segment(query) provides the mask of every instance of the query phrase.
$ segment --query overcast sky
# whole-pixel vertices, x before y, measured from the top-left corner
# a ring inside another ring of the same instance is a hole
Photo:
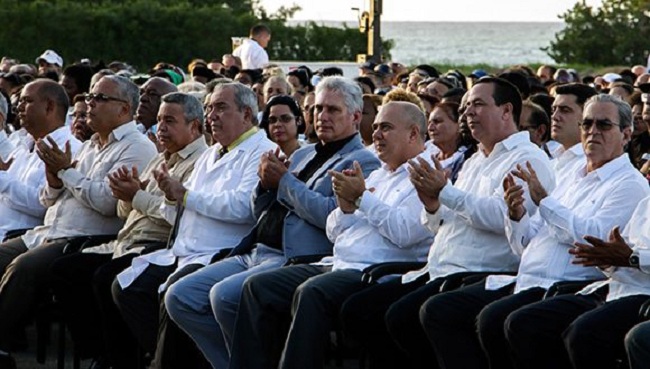
[[[573,6],[579,0],[539,0],[535,1],[513,0],[383,0],[383,8],[382,19],[386,21],[523,21],[527,22],[536,21],[552,22],[559,21],[557,16]],[[364,9],[369,0],[261,0],[261,4],[269,11],[274,12],[280,5],[294,3],[302,7],[302,11],[298,12],[294,19],[299,20],[356,20],[356,12],[350,9],[354,7]],[[586,0],[589,5],[599,5],[602,0]]]

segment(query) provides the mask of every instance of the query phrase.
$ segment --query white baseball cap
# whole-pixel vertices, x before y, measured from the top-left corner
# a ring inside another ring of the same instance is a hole
[[[58,55],[55,51],[51,50],[47,49],[49,50],[44,51],[43,54],[36,58],[36,63],[39,63],[40,60],[44,60],[49,64],[59,65],[57,66],[61,67],[63,66],[63,61],[62,57]]]

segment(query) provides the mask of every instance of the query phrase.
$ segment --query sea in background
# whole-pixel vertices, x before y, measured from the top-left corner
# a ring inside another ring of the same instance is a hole
[[[469,65],[483,63],[495,66],[506,66],[515,64],[544,63],[555,63],[541,48],[548,47],[556,34],[564,28],[564,23],[560,22],[399,22],[382,22],[381,38],[394,40],[391,60],[410,65],[421,63]],[[343,27],[344,22],[317,22],[330,26]],[[356,28],[358,23],[346,22],[347,27]],[[299,21],[293,21],[288,24],[303,23]]]

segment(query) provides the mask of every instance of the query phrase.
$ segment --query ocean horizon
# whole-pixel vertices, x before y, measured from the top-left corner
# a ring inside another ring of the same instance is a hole
[[[497,66],[506,66],[516,64],[546,63],[555,64],[554,60],[548,56],[542,48],[549,47],[556,34],[564,28],[564,22],[402,22],[387,22],[382,22],[381,29],[382,38],[394,40],[394,46],[391,52],[391,60],[410,65],[423,63],[461,65],[486,64]],[[319,21],[316,23],[334,27],[342,27],[357,28],[358,24],[354,22],[330,21]],[[300,24],[306,21],[290,21],[289,24]]]

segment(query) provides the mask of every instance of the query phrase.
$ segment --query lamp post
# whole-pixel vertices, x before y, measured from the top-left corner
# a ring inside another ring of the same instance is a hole
[[[359,30],[367,35],[367,49],[365,54],[357,54],[357,62],[362,63],[366,61],[371,61],[375,63],[381,63],[382,56],[381,33],[381,22],[382,4],[383,0],[367,0],[368,4],[368,10],[360,13],[359,20]],[[359,8],[351,8],[354,10],[359,11]]]

